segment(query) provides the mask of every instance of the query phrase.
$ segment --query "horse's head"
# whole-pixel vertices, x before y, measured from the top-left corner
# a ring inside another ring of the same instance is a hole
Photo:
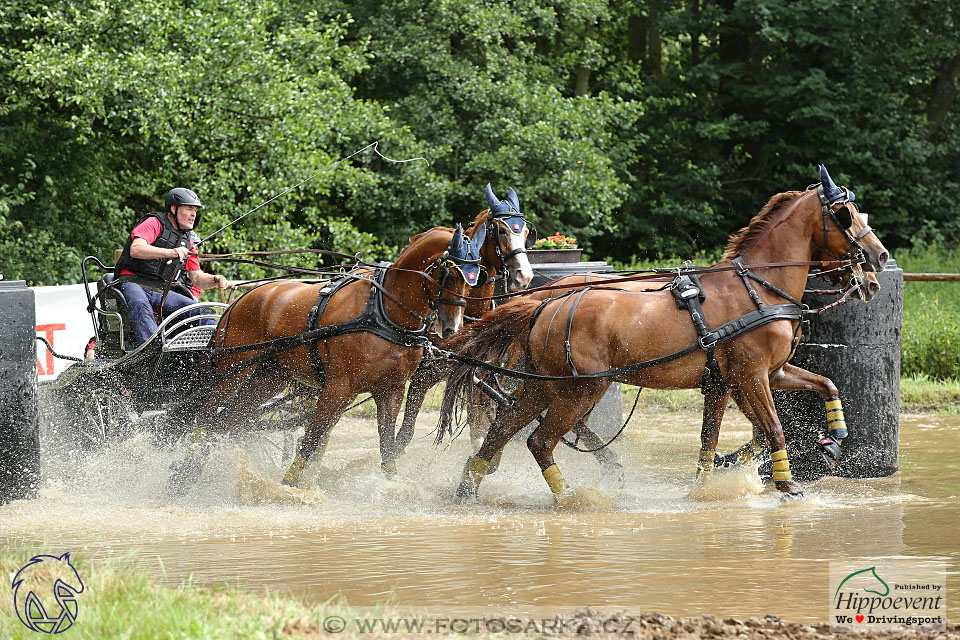
[[[872,300],[879,292],[881,288],[875,272],[863,270],[861,266],[857,266],[844,272],[840,279],[840,285],[843,291],[853,287],[857,288],[853,299],[868,302]]]
[[[492,240],[484,250],[495,252],[496,260],[490,260],[499,269],[506,269],[509,289],[515,291],[527,288],[532,280],[533,274],[526,252],[536,240],[536,232],[521,213],[517,195],[513,188],[509,188],[507,200],[500,200],[494,194],[489,182],[486,187],[486,198],[489,209],[486,219],[487,234]]]
[[[888,252],[867,222],[867,215],[859,211],[854,201],[855,197],[853,193],[844,187],[839,187],[833,182],[824,166],[820,164],[819,169],[821,181],[816,187],[822,213],[821,249],[821,253],[829,257],[838,258],[844,256],[863,259],[863,269],[868,272],[881,272],[889,257]]]
[[[486,227],[481,226],[471,238],[464,233],[462,226],[458,224],[445,252],[436,263],[435,278],[440,286],[434,306],[437,313],[437,333],[443,338],[460,329],[463,322],[464,309],[466,305],[465,297],[468,289],[476,284],[480,278],[480,252],[486,238]]]

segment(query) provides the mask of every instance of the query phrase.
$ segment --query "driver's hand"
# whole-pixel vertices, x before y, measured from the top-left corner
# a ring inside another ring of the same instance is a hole
[[[219,287],[220,289],[224,289],[228,286],[228,282],[225,276],[217,274],[213,276],[215,280],[215,286]]]
[[[174,247],[173,249],[176,254],[176,258],[181,261],[186,261],[190,253],[188,249],[184,247]]]

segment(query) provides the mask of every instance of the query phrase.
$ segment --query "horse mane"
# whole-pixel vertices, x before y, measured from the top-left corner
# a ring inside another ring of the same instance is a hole
[[[489,208],[478,213],[474,220],[468,225],[467,225],[466,229],[471,229],[475,228],[478,224],[485,224],[487,220],[487,215],[489,211]]]
[[[790,191],[773,195],[760,212],[753,217],[747,225],[729,237],[727,247],[721,260],[730,260],[736,257],[749,248],[752,243],[770,227],[777,214],[784,210],[789,203],[804,193],[800,191]]]

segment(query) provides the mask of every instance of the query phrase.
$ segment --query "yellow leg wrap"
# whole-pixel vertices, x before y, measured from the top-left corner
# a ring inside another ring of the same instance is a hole
[[[841,400],[838,398],[833,398],[825,401],[827,417],[827,425],[831,435],[835,438],[840,439],[847,437],[848,433],[846,426]]]
[[[560,471],[556,464],[552,464],[542,472],[543,476],[551,490],[555,494],[560,494],[566,491],[570,488],[564,480]]]
[[[196,427],[192,433],[191,438],[190,445],[195,447],[202,445],[205,439],[206,429],[200,427]]]
[[[472,456],[464,471],[464,479],[469,480],[474,487],[478,486],[481,480],[489,470],[493,463],[477,456]]]
[[[283,483],[287,485],[294,486],[298,483],[301,475],[308,461],[298,454],[297,455],[283,478]]]
[[[773,472],[773,479],[778,482],[783,481],[792,481],[792,474],[790,470],[787,451],[784,449],[772,452],[771,457]]]
[[[751,440],[740,447],[733,452],[736,458],[736,464],[744,464],[758,457],[763,451],[763,447],[756,442],[756,440]]]
[[[714,459],[716,455],[715,450],[701,450],[699,456],[697,466],[696,475],[698,478],[703,474],[710,474],[713,472],[714,464]]]
[[[397,469],[397,465],[395,461],[391,461],[389,462],[381,463],[381,466],[383,473],[389,477],[395,477],[398,473]]]

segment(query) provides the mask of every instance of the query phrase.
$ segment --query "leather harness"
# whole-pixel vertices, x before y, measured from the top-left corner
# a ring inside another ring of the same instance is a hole
[[[324,338],[356,332],[368,332],[401,346],[419,348],[428,343],[426,324],[416,330],[406,329],[393,322],[385,313],[380,287],[371,284],[367,305],[361,315],[349,321],[323,327],[317,326],[328,303],[335,293],[349,283],[353,282],[358,278],[344,275],[333,280],[320,289],[317,301],[308,314],[305,332],[312,336],[309,345],[312,366],[322,389],[325,381],[325,374],[318,348],[318,341]],[[382,262],[375,265],[374,281],[382,286],[387,269],[392,263]]]

